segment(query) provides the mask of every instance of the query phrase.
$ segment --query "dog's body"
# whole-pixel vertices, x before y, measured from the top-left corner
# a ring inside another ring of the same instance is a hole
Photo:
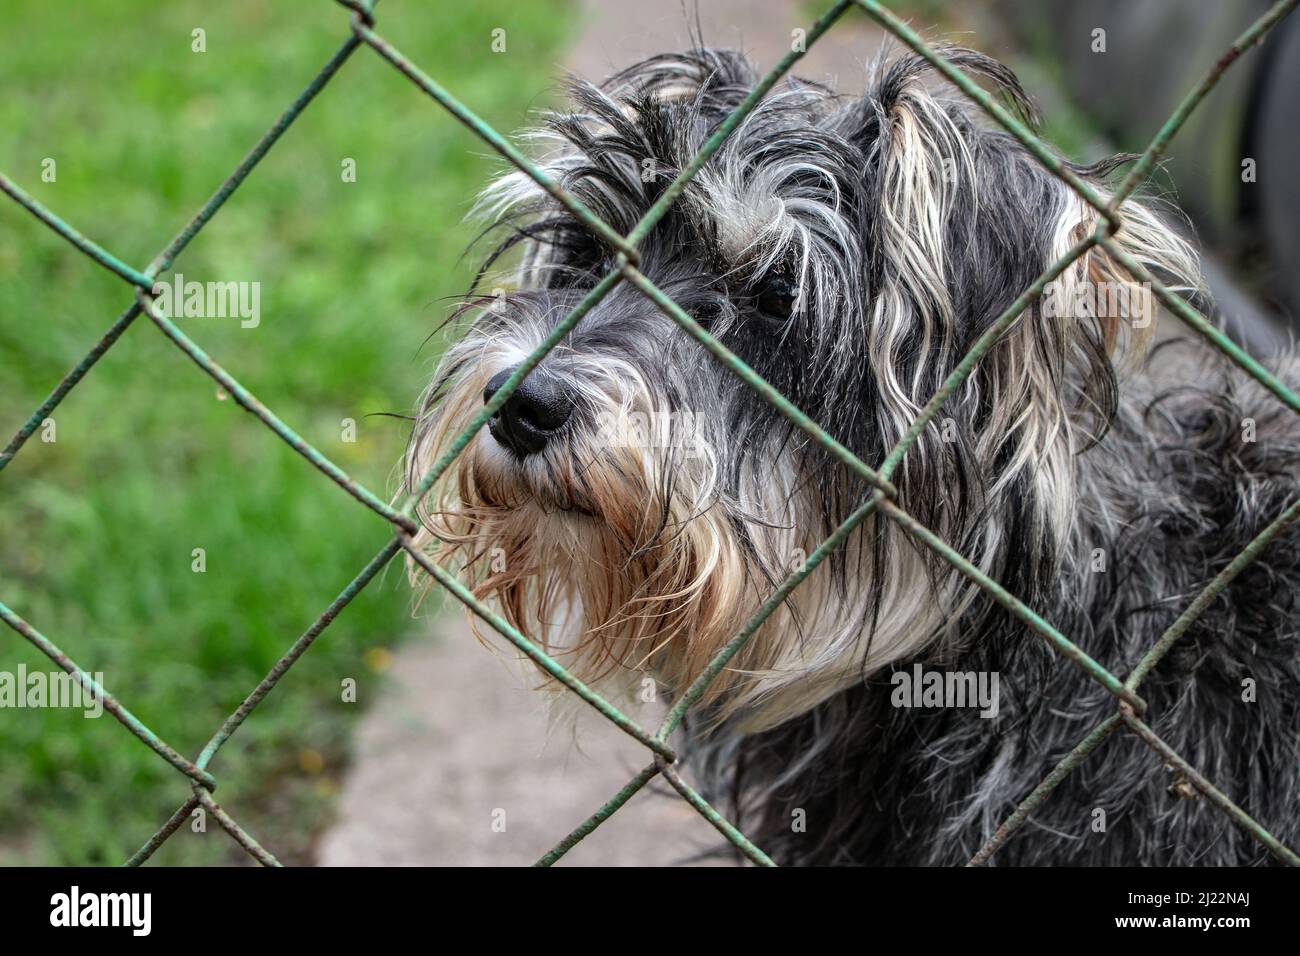
[[[872,490],[768,405],[627,282],[594,307],[518,389],[433,490],[422,514],[431,550],[587,681],[625,682],[645,672],[680,694],[796,565],[868,498]],[[639,245],[642,272],[681,307],[866,463],[880,464],[973,342],[1049,265],[1095,227],[1097,215],[1013,140],[923,87],[924,60],[904,57],[882,69],[867,97],[848,101],[796,80],[758,105]],[[1208,582],[1300,494],[1300,419],[1200,342],[1169,341],[1148,354],[1150,295],[1097,247],[1049,289],[1067,309],[1027,308],[923,433],[893,475],[901,506],[1122,678]],[[869,515],[778,609],[710,686],[688,721],[682,745],[708,796],[730,800],[739,826],[780,863],[963,863],[1056,762],[1116,708],[1116,699],[893,522]],[[1290,526],[1190,628],[1141,685],[1153,729],[1285,843],[1298,835],[1300,531]],[[537,132],[542,168],[620,233],[628,233],[757,79],[742,57],[708,50],[646,61],[597,87],[575,85],[576,108]],[[512,230],[486,263],[523,244],[515,292],[468,302],[469,334],[448,353],[423,404],[407,465],[413,483],[533,348],[616,265],[614,254],[523,174],[508,175],[484,194],[489,219]],[[1260,846],[1164,770],[1144,743],[1118,734],[1075,771],[996,858],[1000,863],[1233,864],[1264,860]],[[1195,254],[1140,201],[1128,203],[1117,240],[1166,284],[1198,296]],[[914,666],[998,676],[997,715],[962,706],[900,707],[893,676]],[[1033,112],[1011,73],[972,51],[945,49],[953,64],[991,79],[1027,118]],[[1101,190],[1120,160],[1073,169]],[[1118,290],[1139,312],[1117,317],[1099,305]]]
[[[737,766],[760,783],[741,822],[756,842],[784,863],[964,864],[1056,764],[1117,708],[1113,696],[1008,615],[1000,615],[945,666],[954,672],[999,673],[1002,708],[993,721],[971,708],[898,708],[888,672],[756,737],[719,734],[700,743],[710,780],[728,780]],[[1134,388],[1103,443],[1078,459],[1079,509],[1053,594],[1034,606],[1111,672],[1124,677],[1208,582],[1300,494],[1300,443],[1294,415],[1263,389],[1195,342],[1172,342],[1155,350],[1148,371],[1163,365],[1175,383],[1159,392]],[[1196,621],[1141,686],[1154,731],[1280,839],[1294,847],[1297,835],[1297,637],[1300,633],[1300,531],[1293,525],[1271,544]],[[1032,815],[1029,824],[991,859],[1003,865],[1240,865],[1271,860],[1268,853],[1134,737],[1118,733],[1092,753]],[[1258,421],[1258,441],[1242,444],[1243,421]],[[805,810],[809,832],[791,832],[795,809]],[[1087,559],[1099,550],[1108,558],[1103,571]],[[1243,700],[1247,679],[1258,689],[1252,704]]]

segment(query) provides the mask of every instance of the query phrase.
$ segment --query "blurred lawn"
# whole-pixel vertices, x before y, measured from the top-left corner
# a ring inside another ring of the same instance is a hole
[[[192,757],[274,662],[388,538],[388,525],[321,475],[230,399],[142,317],[56,411],[57,442],[33,438],[0,477],[0,599],[58,644],[173,746]],[[179,319],[178,324],[304,437],[382,497],[391,491],[407,425],[371,412],[408,413],[436,358],[437,344],[421,345],[470,276],[459,255],[474,231],[460,219],[491,168],[487,148],[371,51],[360,48],[174,266],[189,279],[261,282],[261,325],[247,330],[232,318]],[[0,50],[0,168],[40,201],[123,260],[141,269],[199,207],[346,36],[348,13],[332,3],[156,2],[146,11],[114,0],[10,0]],[[341,681],[355,678],[361,707],[379,691],[386,647],[413,629],[403,570],[393,564],[333,624],[215,759],[219,801],[284,861],[303,862],[328,813],[358,706],[341,702]],[[0,710],[0,863],[120,863],[188,796],[184,779],[107,715],[88,721],[77,710]],[[131,288],[74,250],[4,196],[0,201],[0,444],[10,436],[131,300]],[[384,0],[379,31],[503,132],[517,128],[548,91],[577,17],[568,0],[436,4]],[[211,819],[204,835],[183,827],[155,858],[173,865],[247,860]],[[17,634],[0,627],[0,670],[51,669],[50,663]],[[506,29],[507,53],[491,53],[491,30]],[[191,30],[205,28],[207,53],[191,52]],[[357,183],[340,181],[345,157],[356,159]],[[57,161],[57,182],[40,180],[45,157]],[[344,418],[357,420],[357,442],[342,442]],[[194,548],[206,549],[207,572],[191,571]]]

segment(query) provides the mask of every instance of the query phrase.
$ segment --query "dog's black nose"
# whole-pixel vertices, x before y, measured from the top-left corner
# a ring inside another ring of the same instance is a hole
[[[489,429],[496,440],[520,457],[541,452],[549,440],[568,420],[573,408],[572,398],[561,384],[535,369],[519,386],[489,421]],[[510,368],[495,374],[485,388],[483,394],[485,404],[491,399],[516,369]]]

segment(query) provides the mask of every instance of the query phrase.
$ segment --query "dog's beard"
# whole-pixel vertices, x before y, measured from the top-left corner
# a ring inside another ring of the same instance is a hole
[[[746,448],[748,462],[726,477],[731,448],[721,423],[676,413],[662,429],[662,405],[630,366],[567,354],[558,357],[571,381],[586,382],[578,401],[578,419],[539,453],[518,459],[482,428],[422,502],[418,544],[507,620],[585,682],[617,696],[632,692],[648,674],[671,696],[684,693],[777,589],[812,554],[826,530],[825,503],[789,441],[773,438],[773,448]],[[928,574],[924,559],[890,522],[877,531],[870,517],[839,548],[834,560],[820,564],[745,642],[702,694],[698,711],[705,726],[732,719],[747,730],[761,730],[789,719],[930,641],[944,618],[931,593],[914,585]],[[528,350],[504,346],[502,337],[470,337],[451,352],[443,365],[463,370],[420,423],[409,464],[414,481],[431,466],[482,407],[483,387],[494,372]],[[883,553],[888,575],[870,572]],[[470,615],[477,634],[484,640],[483,625]],[[415,565],[413,577],[429,581]]]

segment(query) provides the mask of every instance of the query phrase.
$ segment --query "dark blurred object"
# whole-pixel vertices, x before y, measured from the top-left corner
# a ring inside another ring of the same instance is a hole
[[[1167,176],[1157,180],[1195,220],[1202,242],[1214,248],[1263,300],[1297,330],[1300,322],[1300,194],[1292,182],[1300,167],[1300,21],[1292,15],[1276,26],[1266,39],[1232,66],[1175,139],[1166,156]],[[1242,31],[1271,5],[1265,0],[1002,0],[1000,5],[1032,54],[1052,61],[1070,94],[1119,148],[1140,152],[1183,98]],[[1241,298],[1231,292],[1217,296],[1229,317]],[[1254,182],[1243,181],[1243,161],[1254,160]],[[1105,30],[1105,52],[1094,52],[1095,32]]]

